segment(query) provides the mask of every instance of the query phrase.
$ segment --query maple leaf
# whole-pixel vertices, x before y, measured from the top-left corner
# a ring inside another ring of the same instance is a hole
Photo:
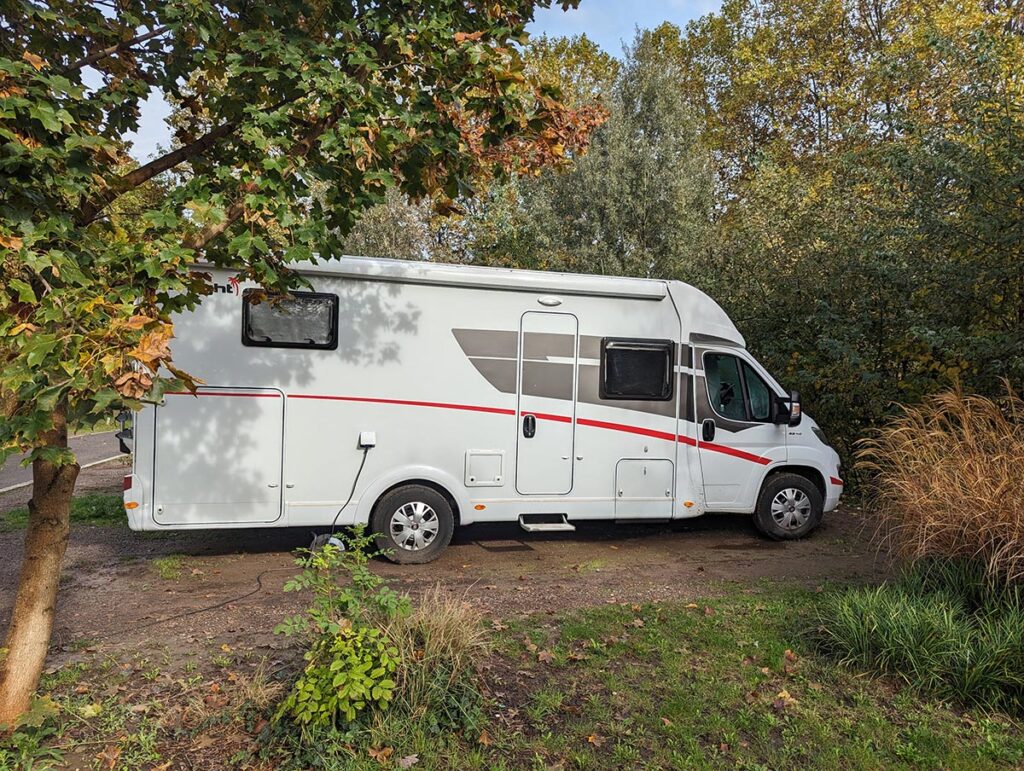
[[[484,746],[490,746],[492,743],[492,741],[487,730],[485,728],[480,734],[478,738],[478,743]]]
[[[26,50],[22,55],[22,59],[31,65],[35,70],[39,71],[46,66],[45,60],[41,57]]]
[[[554,660],[554,654],[550,651],[546,650],[538,651],[537,657],[538,661],[542,663],[552,663]]]
[[[404,769],[410,768],[418,764],[419,760],[418,754],[413,754],[400,758],[397,762],[398,767]]]
[[[596,734],[592,734],[587,736],[587,742],[591,744],[596,747],[601,747],[604,742],[603,738]]]

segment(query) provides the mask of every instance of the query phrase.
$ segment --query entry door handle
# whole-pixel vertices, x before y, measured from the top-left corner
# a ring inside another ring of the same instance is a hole
[[[279,484],[277,483],[270,483],[269,485],[268,483],[268,488],[275,488],[279,487]]]
[[[706,442],[711,442],[714,440],[716,432],[716,425],[713,419],[707,418],[702,423],[702,439]]]
[[[536,433],[536,417],[531,414],[525,414],[523,418],[522,430],[524,438],[533,438]]]

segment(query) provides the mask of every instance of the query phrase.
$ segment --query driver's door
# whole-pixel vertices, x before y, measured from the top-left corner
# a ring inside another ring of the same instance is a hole
[[[707,509],[721,511],[747,511],[753,509],[766,466],[786,460],[787,426],[772,423],[772,403],[777,394],[750,360],[734,351],[707,349],[697,352],[698,371],[696,380],[697,438]]]

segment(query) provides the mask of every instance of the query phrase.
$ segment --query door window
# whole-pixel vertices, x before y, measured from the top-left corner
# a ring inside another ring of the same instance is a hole
[[[714,411],[724,418],[742,421],[747,419],[742,382],[739,369],[739,363],[735,356],[709,353],[704,358],[706,383],[711,404]]]
[[[708,353],[704,357],[705,375],[709,397],[712,407],[717,414],[726,419],[755,422],[769,422],[771,418],[772,391],[767,384],[748,363],[728,354]]]

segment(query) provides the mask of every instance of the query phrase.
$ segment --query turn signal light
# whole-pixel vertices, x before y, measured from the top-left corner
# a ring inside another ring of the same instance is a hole
[[[474,506],[475,510],[481,511],[486,509],[486,506],[482,504],[478,504]]]
[[[691,508],[696,504],[692,501],[684,501],[683,503],[684,507],[689,508]]]
[[[137,508],[139,505],[139,503],[134,501],[124,503],[124,508],[130,510]]]

